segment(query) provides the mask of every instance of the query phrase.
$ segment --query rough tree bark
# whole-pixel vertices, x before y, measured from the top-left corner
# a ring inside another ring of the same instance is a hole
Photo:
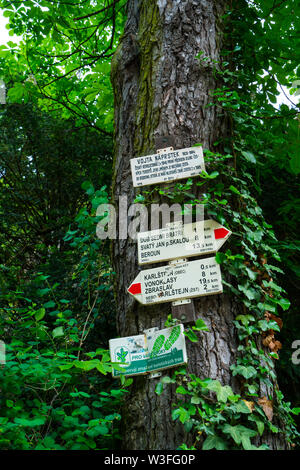
[[[117,206],[120,196],[127,196],[129,205],[133,202],[136,193],[133,187],[130,169],[130,158],[155,153],[154,141],[157,136],[174,135],[177,148],[186,148],[200,141],[205,149],[214,150],[213,143],[223,138],[228,132],[226,117],[218,113],[216,107],[206,107],[210,100],[210,93],[218,86],[213,71],[215,61],[219,61],[222,42],[222,18],[226,4],[226,0],[128,0],[128,18],[125,31],[112,63],[112,80],[115,97],[115,150],[113,196]],[[171,419],[172,403],[175,399],[174,389],[168,388],[166,392],[159,396],[154,392],[158,380],[140,376],[134,379],[124,412],[123,449],[175,449],[185,440],[183,429]],[[238,384],[234,382],[230,369],[236,358],[238,345],[232,322],[237,312],[237,306],[233,299],[223,294],[199,298],[196,302],[196,310],[209,327],[210,332],[202,334],[198,344],[187,342],[189,365],[189,371],[201,376],[220,380],[222,384],[229,384],[238,392]],[[156,326],[163,328],[167,316],[171,311],[171,304],[165,304],[149,307],[141,306],[127,293],[127,289],[139,271],[135,243],[129,239],[116,239],[112,248],[112,259],[116,275],[117,325],[120,336],[139,334],[145,329]],[[201,50],[207,59],[202,65],[196,57]]]

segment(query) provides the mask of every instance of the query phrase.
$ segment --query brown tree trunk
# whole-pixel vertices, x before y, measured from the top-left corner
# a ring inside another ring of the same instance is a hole
[[[214,150],[213,143],[223,138],[228,132],[227,120],[214,106],[208,107],[211,92],[219,86],[212,70],[219,60],[222,41],[222,25],[221,18],[226,5],[226,0],[128,0],[128,18],[124,34],[112,62],[112,79],[115,97],[115,152],[113,197],[117,206],[120,196],[126,195],[130,205],[134,200],[137,191],[133,188],[130,167],[130,158],[155,153],[155,137],[174,134],[177,148],[189,147],[201,142],[204,149]],[[174,388],[168,388],[166,392],[159,396],[154,392],[158,380],[142,376],[134,378],[124,415],[123,449],[176,449],[186,438],[180,424],[175,424],[171,417],[172,404],[175,400]],[[238,392],[238,384],[234,382],[230,369],[237,356],[237,340],[233,325],[234,318],[237,313],[237,306],[233,299],[222,294],[199,298],[195,303],[196,310],[211,331],[200,335],[200,341],[196,344],[187,341],[189,371],[201,376],[220,380],[222,384],[229,384]],[[141,306],[127,293],[127,289],[140,270],[138,266],[136,245],[132,240],[116,238],[112,248],[112,259],[116,274],[117,324],[120,336],[139,334],[145,329],[156,326],[162,328],[171,309],[170,303],[152,306]],[[201,63],[196,57],[202,50],[207,60]]]

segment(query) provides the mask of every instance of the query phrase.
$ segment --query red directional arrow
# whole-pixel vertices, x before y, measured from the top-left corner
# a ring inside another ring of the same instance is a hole
[[[133,295],[141,294],[141,292],[142,294],[141,283],[133,283],[135,284],[130,284],[132,285],[128,288],[128,292],[132,294]]]
[[[230,234],[230,231],[223,227],[215,229],[214,230],[215,239],[222,239],[226,237],[229,232]]]

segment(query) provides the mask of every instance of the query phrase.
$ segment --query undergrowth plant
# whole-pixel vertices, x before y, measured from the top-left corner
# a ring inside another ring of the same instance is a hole
[[[104,337],[98,334],[98,340],[90,340],[93,330],[97,330],[104,320],[104,301],[111,291],[111,273],[102,242],[96,236],[96,225],[99,219],[94,213],[99,203],[108,200],[105,188],[95,191],[91,183],[86,182],[82,185],[89,197],[89,202],[80,211],[73,226],[64,237],[70,248],[65,256],[72,256],[76,261],[71,272],[66,275],[65,285],[55,282],[47,264],[39,267],[39,271],[26,278],[17,290],[13,290],[7,278],[2,280],[0,315],[0,337],[5,342],[6,362],[0,366],[0,450],[82,450],[118,448],[121,403],[131,381],[123,379],[122,384],[112,382],[111,376],[112,366]]]

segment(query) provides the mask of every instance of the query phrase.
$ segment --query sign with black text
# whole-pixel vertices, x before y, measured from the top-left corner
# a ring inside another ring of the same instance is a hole
[[[128,292],[139,302],[146,305],[172,301],[189,298],[221,293],[223,291],[222,284],[220,267],[214,257],[187,262],[179,262],[179,263],[141,271],[129,287]]]
[[[138,261],[140,265],[199,255],[203,255],[216,252],[230,236],[231,232],[216,221],[209,219],[210,220],[201,221],[189,224],[175,223],[162,229],[138,233],[137,239],[138,247]]]
[[[149,185],[178,180],[198,175],[205,170],[202,147],[194,147],[178,150],[173,150],[156,154],[134,158],[130,160],[133,183],[134,187]]]

